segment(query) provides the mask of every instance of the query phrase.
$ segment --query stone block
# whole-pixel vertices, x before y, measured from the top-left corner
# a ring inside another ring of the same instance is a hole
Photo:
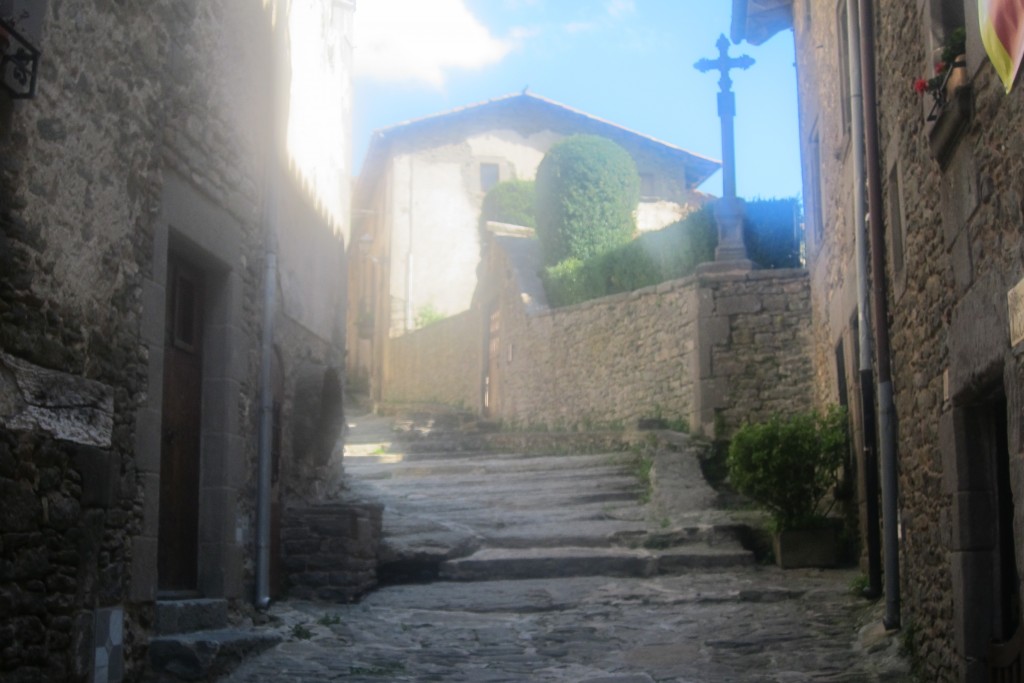
[[[135,449],[136,467],[139,472],[159,474],[162,444],[161,432],[162,414],[157,410],[148,407],[139,409],[136,413],[135,440]]]
[[[782,569],[805,568],[824,568],[837,566],[839,559],[839,546],[837,528],[830,526],[820,528],[782,531],[773,537],[773,546],[777,565]]]
[[[164,344],[165,324],[166,291],[163,285],[148,279],[144,279],[142,289],[142,303],[143,307],[141,327],[140,331],[143,342],[149,344],[151,348],[156,347],[162,349]]]
[[[756,313],[762,311],[762,304],[760,296],[753,294],[744,294],[746,295],[723,296],[716,297],[715,313],[721,316],[726,316],[749,313]]]
[[[962,658],[983,661],[987,657],[988,645],[991,639],[992,593],[995,579],[990,552],[967,551],[950,553],[954,613],[953,618],[954,641],[958,655]]]
[[[119,458],[110,451],[94,447],[80,445],[72,450],[72,462],[75,469],[80,473],[82,482],[81,505],[88,507],[110,508],[117,500],[118,488],[117,484],[120,472]]]
[[[954,492],[952,499],[952,527],[951,550],[958,551],[990,551],[996,544],[994,522],[997,518],[996,502],[993,494],[985,491]]]
[[[28,484],[8,479],[0,479],[0,500],[4,501],[0,509],[0,528],[7,532],[30,531],[36,529],[42,521],[43,517],[42,503]]]

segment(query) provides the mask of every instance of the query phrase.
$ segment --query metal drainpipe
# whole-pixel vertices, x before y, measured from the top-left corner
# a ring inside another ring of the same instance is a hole
[[[865,217],[864,119],[858,9],[858,0],[848,0],[847,13],[847,29],[850,49],[849,70],[850,91],[851,137],[854,169],[853,180],[856,257],[860,405],[863,427],[863,475],[867,520],[866,537],[869,584],[864,595],[874,598],[881,595],[881,561],[879,532],[878,483],[876,441],[877,436],[874,415],[874,384],[871,352],[872,348],[871,336],[872,332],[869,304],[868,247]]]
[[[270,529],[272,438],[274,418],[272,376],[274,319],[276,302],[277,268],[276,236],[273,229],[277,208],[276,190],[272,181],[267,185],[268,197],[265,213],[266,233],[263,325],[261,345],[260,384],[260,419],[258,441],[258,450],[256,568],[256,607],[265,608],[270,604]]]
[[[898,486],[895,439],[895,414],[893,400],[890,351],[888,333],[888,308],[886,294],[879,139],[875,72],[874,17],[873,0],[860,0],[861,55],[864,99],[865,139],[867,169],[872,286],[872,302],[875,313],[874,332],[878,381],[877,390],[879,438],[882,469],[882,500],[884,527],[884,549],[886,610],[883,623],[887,629],[900,628],[900,608]]]

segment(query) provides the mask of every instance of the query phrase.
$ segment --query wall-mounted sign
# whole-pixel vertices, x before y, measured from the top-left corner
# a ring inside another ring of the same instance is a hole
[[[42,24],[47,2],[38,0],[0,0],[0,85],[15,99],[31,98],[35,93],[39,64],[41,52],[39,48],[42,30]]]

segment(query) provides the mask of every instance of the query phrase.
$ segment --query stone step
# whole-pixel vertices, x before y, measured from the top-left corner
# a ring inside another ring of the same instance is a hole
[[[245,629],[220,629],[159,636],[149,642],[150,680],[163,681],[201,681],[225,674],[237,666],[245,658],[268,649],[281,641],[279,634]]]
[[[375,454],[354,456],[346,455],[346,470],[369,472],[384,470],[414,470],[418,469],[438,471],[464,469],[487,468],[494,470],[519,469],[527,470],[540,469],[571,469],[578,470],[585,467],[606,465],[628,460],[629,455],[619,452],[588,454],[569,454],[559,455],[512,452],[497,453],[493,452],[463,451],[457,452]]]
[[[404,465],[347,467],[347,471],[369,481],[389,481],[388,485],[413,485],[421,482],[442,481],[457,479],[472,483],[484,483],[497,479],[525,480],[542,475],[555,479],[566,480],[577,478],[587,479],[631,475],[626,467],[605,461],[596,464],[582,463],[565,464],[537,463],[533,466],[522,461],[503,463],[489,461],[471,464],[456,464],[446,463],[433,466],[417,465]]]
[[[155,607],[155,617],[154,632],[158,635],[168,635],[189,632],[222,629],[228,626],[228,602],[223,599],[196,599],[157,600]]]
[[[483,549],[467,557],[444,562],[439,566],[439,579],[458,581],[473,581],[551,578],[565,578],[585,576],[649,577],[661,573],[675,573],[694,568],[727,567],[753,564],[753,557],[750,552],[736,547],[694,546],[663,551],[653,551],[641,549],[568,547],[511,549],[491,548]]]

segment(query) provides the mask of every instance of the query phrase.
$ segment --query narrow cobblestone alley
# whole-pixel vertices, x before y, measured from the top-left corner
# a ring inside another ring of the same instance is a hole
[[[725,511],[714,509],[715,494],[702,479],[696,458],[684,448],[668,461],[654,460],[654,495],[642,496],[628,453],[605,451],[595,444],[584,454],[524,454],[515,434],[492,435],[490,452],[480,450],[481,437],[440,430],[432,435],[410,423],[396,425],[407,437],[397,442],[394,420],[366,416],[353,419],[344,461],[353,496],[385,503],[381,574],[386,584],[355,605],[284,600],[271,606],[269,629],[284,638],[282,644],[247,662],[223,680],[234,683],[264,681],[574,681],[590,683],[800,681],[868,682],[910,680],[896,637],[882,632],[876,607],[850,594],[856,570],[782,570],[757,564],[737,540],[737,526]]]

